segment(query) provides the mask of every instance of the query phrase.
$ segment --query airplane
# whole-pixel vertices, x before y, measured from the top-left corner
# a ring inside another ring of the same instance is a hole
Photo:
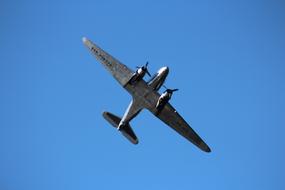
[[[169,67],[163,67],[147,82],[143,79],[146,74],[151,76],[148,70],[148,61],[143,67],[137,67],[136,71],[132,70],[88,39],[84,36],[82,40],[84,44],[96,58],[111,74],[119,83],[121,86],[131,94],[132,100],[129,105],[122,118],[119,117],[107,111],[103,112],[103,116],[108,122],[125,136],[128,140],[134,144],[138,144],[138,139],[135,134],[130,125],[130,121],[136,117],[140,113],[142,109],[147,109],[162,121],[199,148],[206,152],[211,152],[211,150],[208,146],[173,107],[169,102],[174,92],[179,89],[167,89],[161,94],[157,91],[162,87],[169,72]]]

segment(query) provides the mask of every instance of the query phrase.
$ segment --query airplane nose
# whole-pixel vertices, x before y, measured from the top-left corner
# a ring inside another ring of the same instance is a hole
[[[166,65],[164,68],[163,66],[163,72],[168,74],[169,73],[169,69]]]
[[[169,72],[169,68],[167,67],[163,67],[159,69],[158,74],[161,75],[167,75]]]

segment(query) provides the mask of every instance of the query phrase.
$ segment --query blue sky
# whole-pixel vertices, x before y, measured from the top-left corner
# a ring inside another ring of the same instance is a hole
[[[0,189],[6,190],[95,189],[226,189],[284,189],[285,153],[284,129],[285,103],[285,4],[281,1],[225,1],[221,0],[189,1],[93,1],[27,1],[5,0],[0,2],[0,106]],[[81,38],[86,36],[131,68],[150,62],[150,72],[155,73],[161,66],[170,66],[170,73],[165,85],[180,89],[170,101],[213,150],[209,155],[201,151],[166,126],[145,110],[131,123],[141,142],[137,147],[127,141],[103,119],[101,112],[107,110],[119,115],[123,114],[131,98],[92,56],[83,45]]]

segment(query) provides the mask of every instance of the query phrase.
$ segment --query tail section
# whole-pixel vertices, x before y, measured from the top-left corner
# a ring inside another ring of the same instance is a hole
[[[133,131],[129,123],[125,125],[120,127],[119,131],[131,142],[134,144],[138,144],[138,139]],[[103,112],[103,117],[114,127],[118,129],[119,124],[121,120],[121,118],[109,112]]]

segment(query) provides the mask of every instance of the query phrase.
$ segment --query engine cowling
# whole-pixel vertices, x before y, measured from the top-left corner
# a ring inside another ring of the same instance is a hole
[[[129,82],[131,83],[129,84],[133,84],[138,81],[142,80],[145,75],[146,74],[150,76],[151,76],[147,68],[148,64],[148,63],[147,61],[146,65],[145,65],[141,67],[137,67],[137,70],[136,71],[131,78]]]
[[[178,91],[178,89],[167,89],[160,97],[157,102],[156,107],[156,109],[160,111],[169,101],[171,98],[173,94],[173,92]]]

